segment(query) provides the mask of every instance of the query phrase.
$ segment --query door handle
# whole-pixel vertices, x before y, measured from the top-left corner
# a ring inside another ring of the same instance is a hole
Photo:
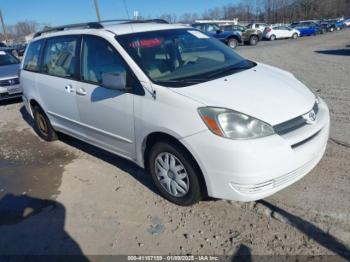
[[[88,93],[87,92],[84,88],[79,88],[76,92],[76,94],[83,96],[84,96]]]
[[[70,85],[66,85],[65,88],[65,90],[69,93],[74,93],[75,91],[75,89],[71,86],[73,85],[68,84]]]

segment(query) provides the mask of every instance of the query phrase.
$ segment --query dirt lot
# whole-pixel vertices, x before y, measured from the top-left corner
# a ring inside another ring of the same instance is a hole
[[[192,207],[177,207],[159,196],[149,176],[134,164],[69,137],[63,137],[55,143],[45,143],[37,137],[31,127],[32,123],[21,103],[1,103],[0,111],[0,254],[82,254],[87,255],[108,254],[210,254],[235,256],[243,254],[248,255],[336,255],[338,259],[350,259],[350,88],[350,30],[315,37],[261,43],[256,47],[239,47],[237,51],[250,59],[276,66],[292,72],[326,100],[330,108],[332,121],[331,135],[325,157],[311,173],[294,185],[262,201],[245,203],[217,200],[204,201]]]

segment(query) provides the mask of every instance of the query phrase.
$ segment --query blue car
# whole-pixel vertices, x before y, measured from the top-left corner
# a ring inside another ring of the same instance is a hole
[[[315,35],[323,33],[322,32],[322,28],[317,23],[310,21],[302,21],[300,22],[295,22],[291,24],[291,27],[297,29],[299,32],[300,30],[300,37],[307,36]]]
[[[336,26],[336,30],[338,30],[342,29],[346,27],[344,21],[345,20],[336,20],[335,24]]]
[[[236,31],[225,31],[221,30],[219,26],[217,24],[213,23],[196,23],[191,25],[193,27],[200,30],[204,32],[208,35],[213,37],[221,41],[233,49],[235,49],[239,43],[242,43],[242,37],[240,33]]]

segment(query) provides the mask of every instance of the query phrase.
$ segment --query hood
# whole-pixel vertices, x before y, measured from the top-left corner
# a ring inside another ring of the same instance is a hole
[[[172,88],[173,91],[209,106],[228,108],[254,117],[272,125],[278,124],[304,114],[311,110],[315,102],[315,95],[291,74],[285,71],[269,66],[263,64],[259,64],[255,67],[226,77],[195,85],[181,88]]]
[[[20,64],[13,64],[11,65],[6,65],[0,66],[0,79],[5,79],[18,77],[18,69],[20,68]]]

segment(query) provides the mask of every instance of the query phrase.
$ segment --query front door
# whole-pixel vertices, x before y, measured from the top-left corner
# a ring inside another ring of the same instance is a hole
[[[125,74],[129,71],[127,66],[119,54],[111,44],[106,40],[97,36],[88,35],[83,36],[81,62],[81,81],[79,86],[76,91],[77,95],[76,97],[81,121],[86,137],[91,143],[132,159],[135,157],[134,130],[134,115],[133,109],[134,95],[124,91],[106,88],[102,84],[102,75],[106,73]]]

